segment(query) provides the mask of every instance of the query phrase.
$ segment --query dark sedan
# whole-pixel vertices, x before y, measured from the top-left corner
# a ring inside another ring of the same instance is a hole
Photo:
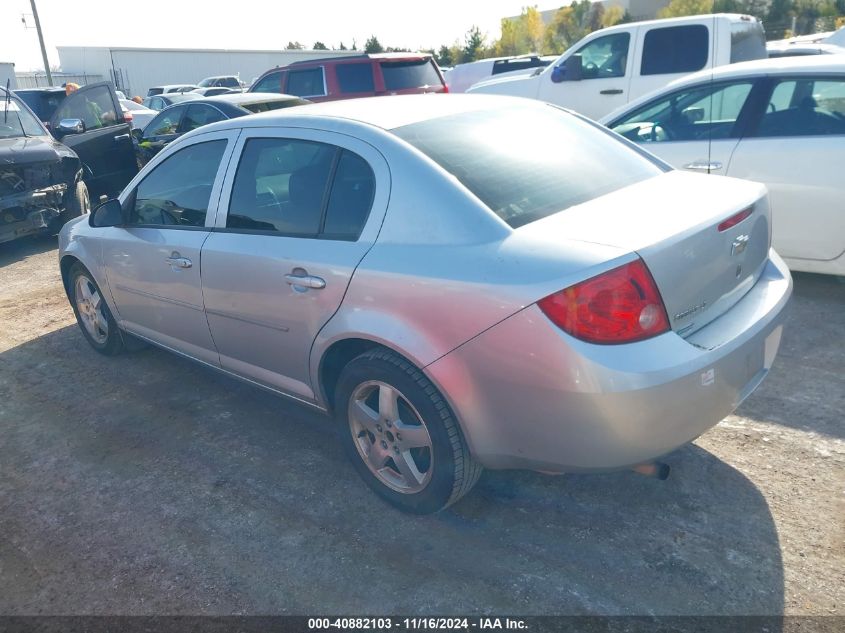
[[[141,131],[133,132],[134,136],[139,167],[144,165],[164,147],[182,135],[206,124],[256,113],[308,104],[309,101],[291,95],[268,93],[236,93],[206,98],[194,99],[187,103],[179,102],[165,109],[157,116]]]

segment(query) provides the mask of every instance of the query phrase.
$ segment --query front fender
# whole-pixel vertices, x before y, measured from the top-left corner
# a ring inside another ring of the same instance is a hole
[[[71,220],[64,225],[59,234],[59,261],[62,278],[66,293],[70,297],[67,273],[70,267],[75,261],[79,261],[91,274],[101,291],[102,295],[115,318],[119,320],[119,312],[116,307],[109,285],[102,257],[101,242],[87,233],[92,230],[88,223],[89,217],[87,214]]]

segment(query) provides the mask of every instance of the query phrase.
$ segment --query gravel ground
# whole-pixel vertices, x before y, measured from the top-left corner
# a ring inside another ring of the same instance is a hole
[[[78,331],[60,284],[54,239],[43,238],[0,245],[0,614],[278,614],[282,613],[675,614],[845,614],[845,282],[824,276],[798,274],[781,352],[767,381],[740,409],[694,443],[667,457],[673,475],[665,483],[630,473],[551,477],[529,472],[486,472],[472,494],[442,514],[421,518],[402,515],[377,500],[357,478],[334,439],[331,422],[316,413],[154,349],[110,359],[94,353]]]

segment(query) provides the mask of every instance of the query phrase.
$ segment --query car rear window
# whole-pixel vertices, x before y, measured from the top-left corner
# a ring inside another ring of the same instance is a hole
[[[18,95],[42,121],[49,121],[64,98],[64,93],[56,92],[20,92]]]
[[[709,30],[704,24],[695,24],[651,29],[645,34],[641,67],[641,75],[673,74],[693,72],[703,68],[707,62],[709,51]]]
[[[468,112],[412,124],[394,129],[393,133],[423,152],[455,177],[513,229],[622,188],[663,173],[665,168],[597,126],[553,107],[541,108],[512,106],[495,110]]]
[[[386,90],[399,90],[417,88],[425,86],[442,86],[442,81],[430,58],[419,60],[389,61],[382,61],[380,65],[382,70]]]

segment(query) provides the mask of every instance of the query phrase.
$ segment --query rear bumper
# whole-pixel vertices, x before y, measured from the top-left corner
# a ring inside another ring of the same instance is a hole
[[[772,251],[761,278],[737,305],[686,340],[672,332],[642,342],[621,346],[592,345],[572,338],[552,324],[535,304],[526,308],[425,368],[428,374],[452,404],[474,457],[488,468],[526,468],[561,472],[614,470],[652,460],[698,437],[735,409],[765,379],[780,344],[784,309],[791,293],[792,281],[784,262]]]

